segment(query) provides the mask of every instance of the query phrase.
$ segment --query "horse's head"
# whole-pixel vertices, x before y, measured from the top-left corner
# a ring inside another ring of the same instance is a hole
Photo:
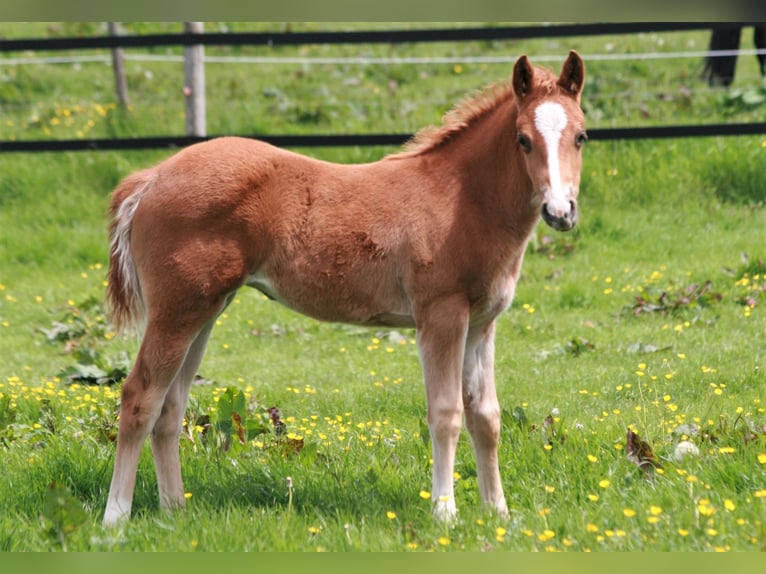
[[[581,148],[586,139],[584,116],[579,104],[585,76],[583,60],[575,51],[571,51],[558,78],[546,71],[532,68],[526,56],[521,56],[514,66],[512,84],[518,110],[516,130],[519,149],[523,152],[528,175],[536,192],[536,201],[540,201],[542,217],[548,225],[557,230],[566,231],[574,227],[578,216],[577,205],[582,161]]]

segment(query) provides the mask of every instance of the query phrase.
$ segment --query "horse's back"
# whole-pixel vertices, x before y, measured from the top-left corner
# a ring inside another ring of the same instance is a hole
[[[384,162],[344,165],[315,159],[256,140],[230,137],[214,139],[185,148],[156,166],[129,176],[115,193],[123,196],[143,182],[131,232],[134,244],[141,243],[136,258],[140,268],[161,268],[192,288],[221,282],[221,291],[231,291],[245,283],[270,285],[274,296],[295,309],[320,319],[387,323],[389,314],[399,322],[408,322],[409,308],[401,292],[402,261],[407,262],[411,230],[408,218],[414,211],[394,199],[403,187],[393,167]],[[348,301],[357,301],[357,305],[348,308]]]

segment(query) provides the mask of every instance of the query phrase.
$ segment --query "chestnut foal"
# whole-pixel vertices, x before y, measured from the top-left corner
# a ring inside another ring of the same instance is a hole
[[[582,145],[586,138],[580,98],[584,82],[584,64],[578,53],[570,52],[559,75],[532,66],[525,55],[516,60],[511,81],[497,84],[460,104],[444,118],[443,125],[420,131],[403,151],[369,164],[341,165],[313,159],[254,140],[226,137],[191,146],[153,167],[127,176],[113,193],[108,294],[116,326],[143,326],[143,339],[133,368],[123,384],[115,465],[103,523],[110,526],[130,516],[139,455],[146,438],[150,435],[162,508],[184,506],[178,439],[189,391],[215,321],[243,285],[251,286],[294,310],[321,320],[377,326],[415,327],[428,404],[427,414],[433,450],[433,513],[442,520],[454,518],[453,467],[463,414],[475,453],[482,502],[501,516],[508,513],[498,468],[499,408],[494,382],[495,320],[511,303],[528,241],[540,217],[552,228],[565,232],[576,224]]]

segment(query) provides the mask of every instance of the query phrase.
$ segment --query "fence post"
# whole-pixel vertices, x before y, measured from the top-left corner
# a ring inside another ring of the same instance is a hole
[[[206,136],[206,111],[205,90],[204,45],[187,45],[184,49],[184,61],[185,83],[184,87],[186,118],[185,124],[187,135],[198,136]],[[184,29],[185,33],[198,34],[203,32],[203,22],[184,22]]]
[[[124,49],[116,47],[111,50],[112,56],[113,69],[115,80],[116,94],[121,107],[126,108],[130,105],[127,89],[127,83],[124,65]],[[123,35],[123,30],[118,22],[108,22],[108,31],[111,36],[119,36]]]

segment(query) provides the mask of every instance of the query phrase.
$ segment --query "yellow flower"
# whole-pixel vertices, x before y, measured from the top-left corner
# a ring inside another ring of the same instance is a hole
[[[766,489],[760,489],[754,493],[754,496],[757,498],[761,498],[766,497]]]
[[[598,458],[595,456],[591,454],[589,454],[588,453],[587,458],[591,463],[595,463],[598,462]]]
[[[698,503],[698,510],[701,515],[706,516],[712,516],[716,512],[714,508],[710,505],[710,501],[707,499],[701,499]]]
[[[760,453],[757,455],[757,459],[760,464],[766,464],[766,453]]]
[[[430,499],[431,495],[431,493],[427,491],[423,490],[422,489],[419,493],[419,495],[422,499],[426,500]]]
[[[683,537],[688,536],[689,532],[688,530],[683,529],[679,528],[677,532],[678,532],[679,535]]]
[[[623,511],[624,516],[630,518],[634,517],[636,515],[636,511],[632,509],[628,508],[625,508]]]
[[[396,517],[396,513],[392,511],[388,511],[387,510],[386,515],[389,520],[394,520]]]
[[[543,542],[545,542],[555,537],[555,532],[551,530],[547,529],[542,532],[542,533],[538,534],[538,539]]]
[[[552,493],[555,491],[555,487],[546,485],[545,488],[546,493]]]
[[[608,479],[603,479],[598,483],[599,487],[605,489],[609,487],[611,483],[610,482]]]
[[[595,533],[599,531],[599,529],[595,524],[589,523],[587,524],[586,525],[586,531],[590,533]]]
[[[650,505],[650,511],[651,515],[655,516],[659,516],[662,512],[662,508],[658,506],[654,505]]]
[[[725,499],[724,502],[724,506],[727,511],[732,511],[736,509],[736,506],[731,499]]]
[[[443,537],[439,537],[438,540],[437,540],[440,545],[445,546],[449,545],[451,542],[449,538],[447,537],[441,536]]]
[[[589,493],[587,496],[590,502],[595,502],[599,500],[599,496],[596,494]]]

